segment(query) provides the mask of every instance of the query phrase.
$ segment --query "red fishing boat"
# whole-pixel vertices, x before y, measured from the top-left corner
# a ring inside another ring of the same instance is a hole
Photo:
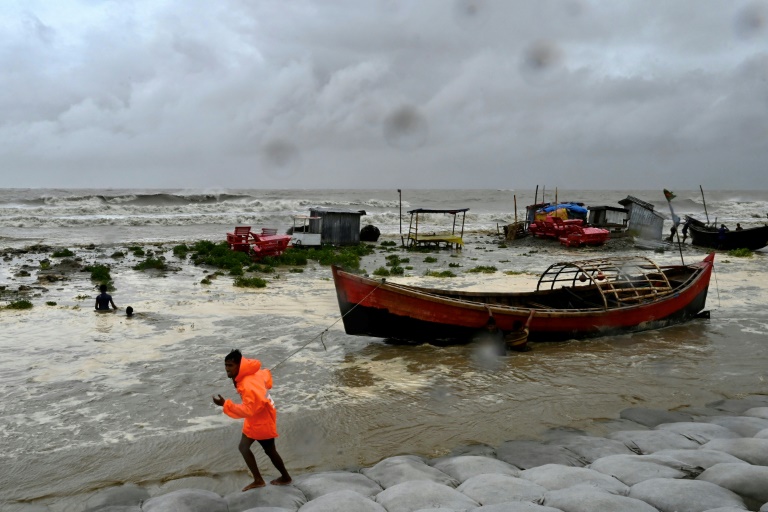
[[[334,266],[332,270],[340,309],[346,334],[442,344],[468,342],[485,326],[491,314],[501,330],[508,333],[518,331],[528,322],[528,339],[532,341],[552,341],[589,338],[625,332],[648,330],[686,321],[699,315],[704,308],[714,259],[712,252],[703,261],[688,265],[659,266],[645,257],[626,257],[578,261],[552,264],[541,276],[535,291],[508,293],[500,292],[486,293],[414,287],[348,273]]]
[[[255,262],[267,256],[279,256],[286,250],[289,245],[292,237],[288,235],[277,235],[276,229],[268,228],[262,228],[260,233],[252,232],[250,226],[236,226],[234,232],[227,233],[226,239],[230,249],[248,253]]]

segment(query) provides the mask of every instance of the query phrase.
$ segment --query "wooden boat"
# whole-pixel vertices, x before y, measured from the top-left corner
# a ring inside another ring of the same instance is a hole
[[[692,239],[692,244],[697,246],[727,250],[743,248],[754,250],[758,250],[768,246],[768,225],[749,228],[737,231],[732,229],[723,233],[721,238],[718,227],[714,225],[708,225],[690,216],[686,216],[686,220],[689,226],[688,231]]]
[[[624,332],[654,329],[689,320],[697,316],[704,308],[714,260],[713,252],[700,262],[688,265],[660,266],[645,257],[628,257],[567,262],[553,264],[540,276],[536,291],[509,293],[500,292],[490,293],[422,288],[404,285],[348,273],[334,266],[332,271],[346,334],[441,344],[467,342],[485,326],[491,313],[499,328],[506,333],[521,330],[527,321],[530,341],[551,341],[588,338]]]

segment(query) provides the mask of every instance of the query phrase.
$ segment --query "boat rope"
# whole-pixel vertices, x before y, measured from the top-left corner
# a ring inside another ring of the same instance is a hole
[[[387,281],[383,278],[381,282],[362,299],[355,304],[352,308],[336,320],[316,336],[311,339],[271,368],[271,372],[275,370],[290,358],[302,350],[312,342],[319,338],[325,351],[328,351],[323,339],[324,334],[337,323],[349,314],[356,308],[380,287]]]
[[[722,307],[721,306],[719,290],[719,284],[717,279],[717,275],[716,266],[712,261],[712,265],[713,273],[715,278],[717,295],[718,297],[718,308]]]

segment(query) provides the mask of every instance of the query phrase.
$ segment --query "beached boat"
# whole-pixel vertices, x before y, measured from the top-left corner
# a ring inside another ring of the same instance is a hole
[[[532,341],[552,341],[587,338],[632,331],[649,330],[689,320],[697,316],[704,308],[714,260],[714,252],[700,262],[688,265],[659,266],[645,257],[626,257],[568,262],[551,265],[541,276],[535,291],[508,293],[501,292],[489,293],[424,288],[409,286],[348,273],[335,266],[332,271],[346,334],[442,344],[468,342],[486,325],[491,313],[502,332],[521,331],[531,313],[528,339]]]
[[[743,248],[754,250],[762,249],[768,245],[768,225],[761,226],[737,230],[733,229],[720,233],[719,228],[715,225],[708,225],[690,216],[686,216],[686,220],[688,224],[688,231],[692,239],[692,244],[697,246],[727,250]]]

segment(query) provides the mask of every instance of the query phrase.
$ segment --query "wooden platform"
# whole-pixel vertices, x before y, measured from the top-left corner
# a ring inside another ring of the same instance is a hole
[[[463,246],[463,240],[461,236],[448,234],[442,235],[432,234],[434,235],[427,235],[419,234],[417,235],[410,235],[408,240],[411,240],[412,244],[425,246],[434,245],[439,247],[442,244],[448,247],[454,247],[458,248]]]

